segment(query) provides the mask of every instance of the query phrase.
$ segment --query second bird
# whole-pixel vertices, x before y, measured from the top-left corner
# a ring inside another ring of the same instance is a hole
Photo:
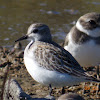
[[[64,45],[64,48],[70,52],[80,64],[82,66],[94,66],[99,64],[100,62],[100,14],[94,12],[92,13],[88,13],[84,15],[79,18],[76,24],[70,31],[66,37]]]

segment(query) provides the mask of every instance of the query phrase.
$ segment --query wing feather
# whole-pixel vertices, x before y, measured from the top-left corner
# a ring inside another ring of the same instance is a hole
[[[37,61],[40,66],[45,68],[49,70],[61,72],[59,73],[65,73],[73,75],[79,77],[81,76],[86,77],[87,75],[86,76],[85,72],[75,59],[73,57],[70,53],[65,50],[54,46],[54,45],[47,43],[42,43],[44,44],[39,43],[37,46],[37,47],[34,54],[35,54],[36,61]]]

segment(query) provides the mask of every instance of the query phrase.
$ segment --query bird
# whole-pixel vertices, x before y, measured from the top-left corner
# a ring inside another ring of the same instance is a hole
[[[71,53],[73,57],[77,60],[80,65],[84,67],[97,66],[100,62],[100,14],[95,12],[93,12],[85,14],[79,18],[75,25],[74,25],[66,36],[64,43],[64,49],[65,49]]]
[[[58,44],[52,40],[52,38],[51,34],[50,29],[46,24],[40,23],[35,23],[31,25],[30,25],[28,29],[27,34],[23,36],[15,41],[16,42],[23,40],[30,40],[30,42],[26,47],[24,51],[24,63],[26,67],[27,70],[34,80],[40,83],[41,84],[51,87],[48,89],[50,90],[49,95],[51,95],[52,91],[52,87],[57,87],[72,86],[80,83],[81,82],[100,82],[100,80],[96,79],[95,77],[91,76],[83,70],[83,69],[80,65],[71,54]]]

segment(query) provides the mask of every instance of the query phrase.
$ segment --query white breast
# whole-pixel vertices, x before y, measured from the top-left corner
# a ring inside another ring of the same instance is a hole
[[[65,46],[64,48],[69,51],[80,64],[82,66],[91,66],[98,65],[100,62],[100,45],[96,45],[93,40],[87,42],[79,45],[80,44],[76,44],[71,40],[70,39],[68,46]]]

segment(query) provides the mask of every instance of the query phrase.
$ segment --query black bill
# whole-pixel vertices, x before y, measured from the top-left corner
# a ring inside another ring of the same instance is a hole
[[[26,35],[20,38],[15,41],[16,42],[27,39],[29,37]]]

